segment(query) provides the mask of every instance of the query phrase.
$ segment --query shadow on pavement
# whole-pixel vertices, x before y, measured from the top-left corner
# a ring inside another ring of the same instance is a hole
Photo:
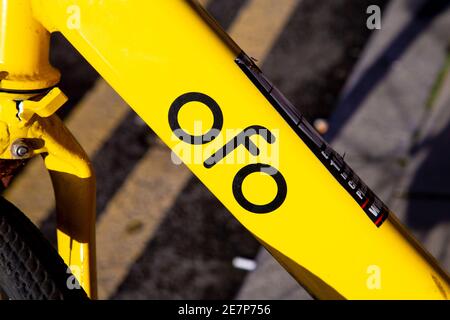
[[[406,195],[408,200],[408,205],[406,213],[406,222],[408,226],[418,231],[429,231],[437,225],[450,220],[450,148],[446,147],[450,142],[450,121],[443,130],[434,137],[430,138],[413,151],[415,153],[419,149],[427,148],[427,156],[416,171],[413,178]]]
[[[328,141],[332,141],[346,124],[355,112],[363,103],[368,96],[385,77],[395,62],[403,55],[419,36],[423,32],[430,26],[434,19],[446,10],[450,4],[450,0],[436,0],[434,1],[425,1],[414,14],[410,21],[404,28],[385,49],[376,59],[374,63],[365,70],[360,78],[355,81],[355,85],[342,99],[340,103],[339,111],[334,114],[332,118],[333,125],[325,136]]]

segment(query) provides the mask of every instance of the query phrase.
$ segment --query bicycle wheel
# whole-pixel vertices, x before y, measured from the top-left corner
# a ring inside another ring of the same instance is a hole
[[[60,256],[29,219],[17,208],[2,197],[0,197],[0,292],[9,299],[29,300],[87,299],[85,292],[81,289],[70,289],[67,285],[68,280],[72,275]]]

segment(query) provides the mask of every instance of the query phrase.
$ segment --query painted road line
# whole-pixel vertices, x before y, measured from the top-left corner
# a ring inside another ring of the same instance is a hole
[[[97,238],[99,294],[99,299],[106,299],[112,295],[120,284],[125,278],[131,266],[141,254],[161,221],[166,211],[170,208],[180,192],[192,176],[188,169],[184,166],[174,166],[170,160],[170,151],[167,147],[160,145],[159,147],[151,148],[129,176],[125,184],[110,202],[98,221]],[[258,48],[255,52],[259,52],[259,58],[263,60],[293,12],[298,1],[284,0],[271,1],[263,0],[252,0],[241,11],[237,17],[236,24],[231,27],[231,35],[238,44],[243,42],[247,49]],[[272,23],[254,23],[255,19],[270,20]],[[253,33],[270,34],[270,36],[252,37]],[[242,16],[248,17],[251,21],[246,21]]]
[[[70,115],[65,124],[74,135],[83,147],[89,156],[93,156],[96,151],[106,142],[111,133],[125,116],[129,108],[128,106],[105,81],[100,79]],[[52,185],[48,174],[41,159],[37,158],[31,160],[24,170],[15,180],[11,186],[5,191],[4,196],[19,208],[38,226],[48,215],[54,207],[54,199]]]
[[[185,166],[178,166],[172,163],[170,150],[163,145],[152,147],[146,155],[138,164],[128,178],[124,185],[106,208],[105,214],[101,216],[97,230],[98,273],[99,289],[99,298],[103,299],[108,297],[115,292],[117,286],[126,275],[130,266],[140,255],[145,245],[151,237],[159,224],[163,215],[172,205],[191,175],[190,171]]]
[[[199,4],[200,3],[205,9],[208,4],[209,4],[210,0],[198,0]]]
[[[295,10],[301,0],[250,0],[244,7],[231,28],[230,34],[240,35],[237,38],[239,46],[250,56],[260,61],[266,57],[275,41],[279,36],[288,21],[290,16]]]

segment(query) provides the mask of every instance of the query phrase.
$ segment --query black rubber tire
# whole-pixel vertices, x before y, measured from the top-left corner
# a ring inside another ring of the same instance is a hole
[[[54,300],[69,299],[82,300],[88,298],[83,289],[69,289],[67,285],[68,279],[73,276],[67,272],[68,268],[56,251],[35,226],[19,209],[0,196],[0,289],[11,300]]]

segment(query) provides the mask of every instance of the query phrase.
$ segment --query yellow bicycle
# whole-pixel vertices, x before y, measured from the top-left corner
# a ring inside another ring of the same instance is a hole
[[[58,254],[52,250],[29,220],[5,199],[0,202],[0,286],[9,298],[73,298],[96,297],[95,238],[95,178],[90,162],[82,148],[54,113],[68,100],[57,86],[60,75],[48,62],[50,32],[61,32],[100,74],[245,227],[252,233],[292,276],[315,297],[321,299],[447,299],[450,295],[450,278],[400,224],[386,206],[358,177],[345,162],[315,131],[258,68],[254,62],[241,50],[196,1],[180,0],[107,0],[2,0],[0,7],[0,159],[18,161],[41,155],[52,179],[56,199]],[[383,269],[383,287],[376,291],[368,285],[367,268]]]

